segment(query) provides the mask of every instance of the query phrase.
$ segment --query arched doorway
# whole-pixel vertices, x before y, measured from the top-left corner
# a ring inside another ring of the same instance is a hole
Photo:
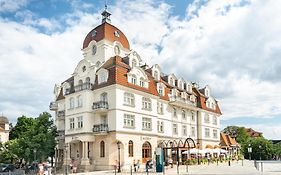
[[[142,163],[145,163],[146,161],[151,159],[152,158],[152,154],[151,145],[150,143],[146,141],[147,142],[143,143],[142,148]]]

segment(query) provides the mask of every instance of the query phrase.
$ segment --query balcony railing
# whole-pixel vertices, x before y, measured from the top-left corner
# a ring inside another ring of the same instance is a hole
[[[65,117],[65,110],[61,111],[58,111],[58,112],[57,116],[60,117]]]
[[[57,110],[58,108],[58,104],[55,102],[51,102],[49,106],[49,109],[52,110]]]
[[[181,97],[175,96],[171,96],[170,98],[170,102],[174,102],[179,103],[184,105],[188,105],[195,106],[195,103],[187,99],[185,99]]]
[[[85,90],[91,90],[93,89],[93,85],[89,82],[84,83],[79,85],[74,86],[74,89],[73,87],[69,88],[66,89],[65,92],[66,95],[76,92],[82,91]]]
[[[107,133],[109,129],[108,128],[108,124],[99,124],[97,125],[93,125],[93,132],[96,133]]]
[[[99,102],[94,102],[92,108],[93,110],[104,109],[108,109],[109,107],[108,102],[106,101],[97,101]]]

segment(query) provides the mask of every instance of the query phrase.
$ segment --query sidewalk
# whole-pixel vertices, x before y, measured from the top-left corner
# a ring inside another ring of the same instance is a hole
[[[242,165],[242,161],[236,162],[238,161],[235,161],[231,162],[231,166],[228,166],[228,163],[224,163],[205,165],[196,165],[188,166],[188,173],[186,170],[186,166],[183,165],[179,167],[179,174],[182,175],[274,175],[281,174],[281,172],[259,172],[254,166],[254,162],[252,161],[244,160],[243,163],[243,167]],[[115,175],[114,171],[94,171],[96,172],[78,173],[76,174],[78,175]],[[172,168],[165,169],[165,175],[177,175],[177,167],[175,166]],[[163,175],[163,173],[149,172],[148,174],[150,175]],[[147,174],[146,172],[138,173],[134,173],[134,172],[131,174],[136,175],[147,175]],[[123,173],[117,173],[117,175],[130,175],[130,173],[126,172],[127,173],[121,172]]]

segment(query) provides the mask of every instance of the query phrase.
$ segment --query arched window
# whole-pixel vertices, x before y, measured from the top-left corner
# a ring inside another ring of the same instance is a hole
[[[79,85],[82,85],[83,83],[82,79],[81,81],[80,79],[78,82]]]
[[[169,79],[170,83],[170,85],[174,85],[174,82],[172,77],[170,77],[170,81]]]
[[[146,141],[142,146],[142,159],[143,157],[142,161],[144,164],[147,160],[151,159],[152,154],[151,153],[151,144],[150,143]]]
[[[128,144],[128,153],[129,157],[133,157],[133,142],[131,139]]]
[[[96,67],[99,67],[101,63],[99,62],[101,61],[97,61],[96,63]]]
[[[164,86],[163,88],[162,84],[159,84],[158,88],[158,92],[160,96],[163,96],[164,94]]]
[[[143,87],[144,87],[144,78],[140,78],[140,86]]]
[[[124,105],[135,106],[135,101],[134,94],[126,92],[124,94]]]
[[[100,144],[100,157],[105,157],[105,145],[104,141],[101,141]]]
[[[135,75],[132,75],[131,78],[131,83],[136,85],[137,83],[137,79]]]
[[[80,94],[77,98],[77,105],[78,107],[82,107],[83,105],[83,99],[81,95]]]
[[[133,59],[132,62],[132,67],[136,67],[137,66],[137,62],[136,59]]]
[[[100,100],[106,102],[107,102],[107,93],[105,92],[100,95]]]
[[[86,83],[90,83],[90,77],[86,77]]]
[[[72,109],[73,109],[75,104],[74,99],[72,96],[69,101],[69,108]]]
[[[154,73],[154,78],[157,80],[159,80],[158,75],[158,71],[155,70]]]
[[[186,113],[185,110],[182,110],[182,117],[185,121],[186,117]]]

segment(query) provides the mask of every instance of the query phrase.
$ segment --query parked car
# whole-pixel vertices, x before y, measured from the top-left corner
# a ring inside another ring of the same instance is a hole
[[[26,174],[31,173],[37,173],[39,169],[38,166],[38,164],[34,163],[33,164],[27,165],[26,164],[25,171]]]
[[[5,172],[14,171],[15,170],[15,166],[12,164],[1,164],[0,167],[0,172]]]

